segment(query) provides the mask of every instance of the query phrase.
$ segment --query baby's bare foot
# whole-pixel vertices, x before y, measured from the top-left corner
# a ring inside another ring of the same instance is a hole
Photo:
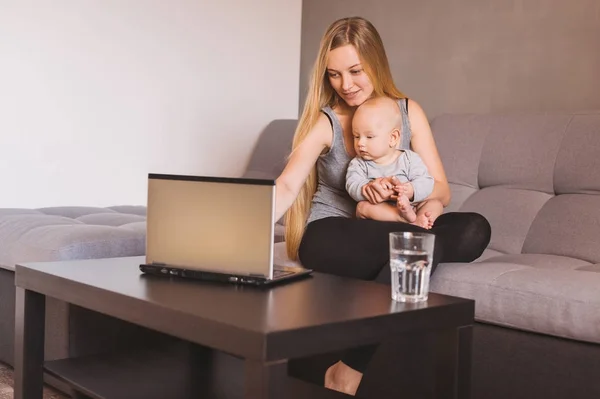
[[[430,229],[433,227],[433,226],[435,219],[432,214],[432,213],[428,211],[424,213],[428,220],[428,227],[425,228]]]
[[[433,224],[434,223],[430,222],[430,218],[425,215],[427,214],[421,214],[416,216],[416,219],[412,224],[419,226],[426,229],[431,229],[431,228]]]
[[[400,195],[397,200],[397,206],[400,216],[410,223],[414,223],[417,218],[416,214],[408,199],[407,195]]]

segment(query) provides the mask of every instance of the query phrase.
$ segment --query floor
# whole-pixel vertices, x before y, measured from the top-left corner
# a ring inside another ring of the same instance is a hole
[[[4,364],[0,363],[0,399],[13,399],[13,376],[12,369]],[[43,399],[68,399],[68,397],[60,394],[46,387],[44,388],[44,392]]]

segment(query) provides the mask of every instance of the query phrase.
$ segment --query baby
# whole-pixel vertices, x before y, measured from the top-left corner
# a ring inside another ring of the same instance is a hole
[[[430,230],[434,222],[443,211],[443,204],[438,200],[426,200],[433,190],[434,180],[429,174],[425,165],[418,154],[408,149],[397,149],[401,136],[402,116],[398,105],[395,100],[387,97],[378,97],[366,101],[356,110],[352,122],[355,150],[357,155],[349,164],[346,177],[346,188],[351,197],[357,201],[357,217],[385,221],[399,221],[414,224]],[[372,205],[362,194],[363,185],[376,178],[383,178],[384,187],[394,190],[398,195],[393,204],[386,202]]]

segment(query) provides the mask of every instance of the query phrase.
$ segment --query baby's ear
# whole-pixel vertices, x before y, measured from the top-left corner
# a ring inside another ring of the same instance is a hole
[[[391,132],[390,137],[390,148],[397,147],[400,139],[400,131],[399,129],[395,129]]]

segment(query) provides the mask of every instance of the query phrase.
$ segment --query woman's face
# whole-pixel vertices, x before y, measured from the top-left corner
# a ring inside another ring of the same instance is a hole
[[[357,52],[353,45],[346,45],[330,51],[328,55],[327,70],[326,72],[330,83],[332,87],[336,92],[349,106],[354,107],[358,106],[371,97],[373,93],[373,85],[364,70]]]

